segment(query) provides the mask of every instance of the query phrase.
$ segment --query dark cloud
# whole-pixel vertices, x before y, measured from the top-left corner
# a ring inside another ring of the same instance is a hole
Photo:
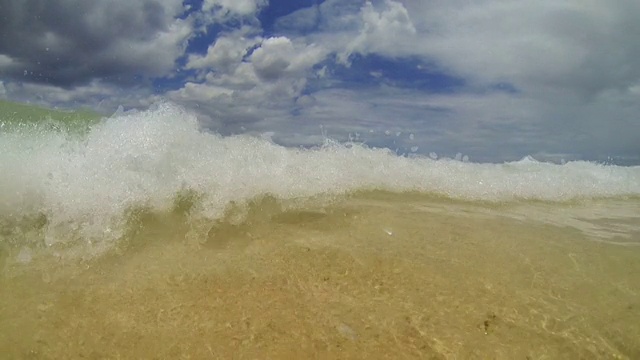
[[[139,81],[140,77],[165,75],[173,69],[175,61],[183,52],[184,40],[191,34],[188,21],[175,19],[183,10],[180,0],[110,1],[89,0],[84,1],[46,0],[0,0],[0,55],[6,57],[0,66],[0,76],[4,79],[24,82],[45,83],[65,87],[86,83],[97,78],[110,82],[123,84],[134,80]]]
[[[205,126],[225,134],[242,132],[271,134],[275,140],[288,145],[322,142],[324,132],[341,141],[354,134],[370,145],[421,153],[469,154],[474,161],[515,160],[531,153],[542,159],[605,159],[609,156],[623,158],[628,163],[639,163],[640,58],[640,1],[596,2],[542,0],[535,2],[476,1],[350,0],[306,1],[296,4],[294,13],[278,8],[279,0],[270,12],[267,0],[195,0],[187,13],[181,0],[75,0],[0,0],[0,97],[74,107],[87,105],[102,109],[144,107],[159,99],[169,99],[198,112]]]

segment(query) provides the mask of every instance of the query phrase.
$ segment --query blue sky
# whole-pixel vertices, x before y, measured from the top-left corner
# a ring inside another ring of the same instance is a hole
[[[90,107],[109,115],[118,107],[143,109],[158,101],[171,101],[196,112],[204,128],[226,135],[242,133],[267,136],[286,146],[317,145],[325,134],[341,142],[355,138],[371,146],[384,146],[403,154],[468,155],[473,162],[517,160],[527,155],[554,161],[580,159],[640,164],[640,41],[640,4],[636,1],[575,0],[530,2],[491,0],[468,1],[362,0],[150,0],[131,2],[127,0],[70,2],[60,0],[0,1],[0,97],[57,107]]]

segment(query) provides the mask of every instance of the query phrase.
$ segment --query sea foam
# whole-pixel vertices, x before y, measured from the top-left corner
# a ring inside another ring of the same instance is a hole
[[[285,200],[327,195],[336,196],[356,191],[381,190],[396,192],[415,191],[471,201],[479,200],[497,202],[531,200],[559,202],[584,199],[631,197],[640,197],[640,167],[623,167],[576,161],[561,165],[538,162],[530,158],[503,164],[483,164],[425,157],[401,157],[386,149],[374,149],[358,144],[340,144],[327,141],[325,145],[312,149],[282,147],[266,139],[243,135],[225,137],[201,130],[196,117],[178,106],[162,103],[147,111],[117,114],[93,125],[83,137],[33,126],[0,133],[0,219],[45,215],[49,245],[56,242],[56,229],[74,229],[83,237],[120,236],[121,224],[128,210],[139,207],[162,211],[171,209],[178,195],[187,192],[197,194],[199,201],[196,216],[213,220],[222,217],[230,204],[238,204],[266,195]]]

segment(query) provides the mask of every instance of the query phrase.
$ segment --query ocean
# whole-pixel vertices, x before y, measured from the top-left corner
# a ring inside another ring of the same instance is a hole
[[[499,164],[405,156],[361,144],[329,142],[314,148],[286,148],[252,135],[223,136],[201,130],[195,116],[175,105],[161,104],[148,111],[125,113],[62,127],[56,120],[28,121],[0,119],[0,354],[14,359],[109,358],[184,359],[188,358],[361,359],[640,359],[640,168],[576,161],[559,164],[539,162],[531,158]]]

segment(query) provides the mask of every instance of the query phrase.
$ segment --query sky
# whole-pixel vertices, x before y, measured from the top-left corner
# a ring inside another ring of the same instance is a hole
[[[196,113],[204,129],[227,135],[246,133],[266,137],[285,146],[312,146],[328,137],[338,141],[356,140],[369,146],[386,147],[402,155],[465,156],[476,162],[498,162],[518,160],[528,155],[543,161],[585,160],[640,165],[640,20],[639,0],[509,0],[139,0],[0,0],[0,98],[62,108],[88,107],[109,115],[119,107],[142,110],[160,101],[174,102]]]

